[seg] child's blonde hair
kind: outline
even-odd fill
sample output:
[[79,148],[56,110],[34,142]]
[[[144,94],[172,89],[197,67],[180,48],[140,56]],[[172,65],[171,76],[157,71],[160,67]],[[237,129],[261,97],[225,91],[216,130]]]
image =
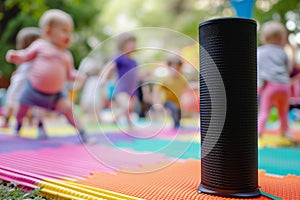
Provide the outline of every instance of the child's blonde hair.
[[57,9],[50,9],[52,10],[47,10],[42,16],[39,21],[39,27],[43,30],[48,27],[50,27],[55,23],[66,23],[74,25],[73,24],[73,20],[71,16],[67,13],[61,10]]
[[287,33],[285,28],[282,23],[275,21],[270,21],[263,24],[261,30],[261,40],[263,44],[269,43],[274,44],[278,44],[283,40]]
[[28,27],[21,29],[18,33],[16,39],[16,48],[19,49],[24,49],[28,47],[31,43],[40,37],[41,33],[40,34],[40,29],[35,27]]
[[126,43],[130,41],[136,41],[136,36],[134,34],[126,32],[127,33],[122,33],[122,34],[118,36],[117,41],[117,47],[119,51],[122,51],[123,50]]

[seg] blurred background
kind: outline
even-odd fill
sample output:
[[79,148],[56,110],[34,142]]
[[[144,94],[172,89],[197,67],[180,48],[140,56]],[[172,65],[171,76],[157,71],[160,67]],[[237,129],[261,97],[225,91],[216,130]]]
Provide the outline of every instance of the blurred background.
[[[230,0],[153,0],[149,1],[133,0],[122,1],[117,0],[27,0],[0,0],[0,88],[6,88],[9,84],[11,73],[15,70],[15,66],[8,64],[5,60],[5,54],[8,49],[15,48],[15,40],[17,32],[22,28],[28,26],[37,26],[39,18],[45,10],[52,8],[59,8],[71,14],[75,23],[75,30],[72,45],[70,49],[73,54],[76,68],[78,68],[80,61],[89,54],[89,52],[102,42],[111,37],[121,32],[143,27],[160,27],[174,30],[191,38],[196,41],[198,36],[198,24],[206,20],[217,17],[228,17],[236,15],[235,11],[232,6]],[[273,19],[282,21],[289,32],[289,42],[297,50],[300,44],[300,4],[299,0],[256,0],[254,6],[253,13],[253,17],[258,23],[258,27],[264,22]],[[300,53],[295,52],[295,60],[298,66],[300,62]],[[108,51],[103,47],[101,53]],[[195,62],[199,59],[194,58]]]

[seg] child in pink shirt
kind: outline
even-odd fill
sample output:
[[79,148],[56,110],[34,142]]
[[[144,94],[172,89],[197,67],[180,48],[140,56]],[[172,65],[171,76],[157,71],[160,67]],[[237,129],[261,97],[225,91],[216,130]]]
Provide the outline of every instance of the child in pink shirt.
[[16,132],[19,132],[22,125],[22,120],[31,106],[38,106],[52,110],[56,110],[66,116],[67,120],[78,130],[84,142],[86,141],[86,136],[82,126],[76,115],[73,115],[72,105],[64,88],[65,83],[69,80],[75,81],[76,77],[76,71],[73,65],[73,59],[71,54],[67,49],[71,43],[71,37],[73,29],[73,21],[70,15],[58,9],[53,9],[45,12],[39,21],[39,25],[42,31],[42,38],[35,41],[27,48],[23,50],[9,50],[6,56],[7,61],[15,64],[19,64],[28,61],[32,61],[32,66],[28,74],[28,80],[23,90],[20,95],[20,107],[17,116],[17,123]]

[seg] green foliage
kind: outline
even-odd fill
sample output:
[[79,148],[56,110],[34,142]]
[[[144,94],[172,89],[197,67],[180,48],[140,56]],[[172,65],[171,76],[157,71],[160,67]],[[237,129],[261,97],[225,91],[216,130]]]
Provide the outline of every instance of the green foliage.
[[[284,24],[289,20],[287,16],[289,16],[286,14],[292,12],[295,16],[299,17],[292,20],[295,24],[299,24],[300,23],[299,18],[300,20],[299,14],[300,16],[300,4],[299,0],[289,0],[288,3],[284,0],[276,0],[278,1],[270,0],[256,0],[256,5],[254,11],[254,18],[258,23],[260,25],[267,21],[274,20],[280,21]],[[291,33],[296,33],[300,31],[299,25],[294,31],[288,31]],[[258,45],[261,45],[261,41],[259,39],[258,41]],[[260,38],[260,31],[258,31],[258,38]]]
[[[70,49],[74,56],[75,66],[78,66],[80,61],[83,57],[87,56],[93,47],[90,43],[90,38],[95,38],[100,41],[103,41],[111,36],[119,33],[125,31],[143,27],[158,27],[171,29],[179,32],[197,40],[198,34],[197,28],[200,23],[208,19],[219,17],[230,17],[235,16],[235,12],[230,3],[230,0],[218,0],[214,1],[208,0],[167,0],[163,1],[159,0],[144,1],[136,0],[127,0],[125,1],[115,0],[30,0],[0,0],[0,7],[0,76],[9,76],[14,69],[13,66],[5,62],[4,58],[7,50],[15,46],[15,38],[17,33],[22,27],[29,26],[37,26],[38,20],[44,11],[51,8],[58,8],[70,13],[74,20],[75,26],[75,30],[73,43]],[[299,0],[289,0],[287,4],[285,0],[255,0],[254,15],[254,19],[260,24],[264,22],[276,18],[280,18],[285,24],[286,18],[286,13],[292,11],[298,16],[300,12],[300,4]]]
[[[254,17],[257,21],[261,23],[274,19],[274,17],[278,16],[279,17],[281,21],[285,22],[285,16],[288,11],[295,11],[299,16],[300,10],[300,4],[299,0],[288,0],[288,4],[286,0],[280,0],[276,1],[270,0],[256,0],[256,5],[254,11]],[[268,6],[266,5],[270,5],[271,6]],[[275,2],[277,3],[272,3]],[[265,6],[261,6],[264,5],[265,5]]]
[[0,47],[1,45],[0,54],[0,76],[9,77],[15,68],[13,65],[6,63],[5,58],[6,51],[15,47],[15,40],[17,33],[21,28],[31,26],[37,26],[40,17],[45,10],[55,8],[63,10],[69,13],[73,17],[75,25],[75,35],[79,37],[74,37],[74,43],[70,49],[74,56],[75,62],[75,67],[79,65],[80,60],[90,52],[91,48],[87,44],[88,37],[98,31],[93,31],[95,22],[94,21],[95,17],[100,13],[101,9],[94,6],[95,2],[100,2],[96,0],[25,0],[2,0],[0,3]]
[[167,0],[163,1],[159,0],[146,1],[132,0],[125,1],[111,0],[106,2],[99,20],[102,26],[105,27],[110,31],[106,34],[116,34],[116,33],[138,27],[161,27],[175,30],[196,39],[197,37],[197,28],[199,24],[206,19],[226,15],[223,11],[229,8],[229,13],[232,17],[234,13],[230,6],[229,2],[227,0],[211,1],[178,0]]
[[26,192],[24,192],[24,188],[19,186],[19,184],[15,182],[6,183],[1,180],[0,181],[0,199],[5,199],[10,200],[8,199],[15,200],[24,200],[28,199],[39,200],[43,200],[47,199],[39,195],[41,188],[37,188],[33,190]]
[[32,15],[35,18],[37,18],[41,16],[41,15],[47,8],[45,5],[45,0],[30,0],[26,1],[16,0],[4,0],[5,7],[8,11],[9,10],[17,6],[18,7],[19,7],[22,12],[25,13]]

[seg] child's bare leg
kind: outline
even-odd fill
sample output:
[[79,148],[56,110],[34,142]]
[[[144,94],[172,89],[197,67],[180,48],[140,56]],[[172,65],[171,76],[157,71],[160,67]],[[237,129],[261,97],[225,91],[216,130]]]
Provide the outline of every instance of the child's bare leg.
[[32,113],[36,116],[38,127],[38,138],[45,139],[48,137],[43,123],[43,119],[45,115],[45,110],[41,108],[35,107],[31,109]]
[[61,113],[67,118],[68,122],[78,130],[84,142],[86,142],[86,137],[85,132],[81,123],[79,119],[75,113],[73,113],[73,110],[71,101],[67,98],[60,98],[56,104],[55,109],[56,110]]
[[113,117],[113,119],[116,123],[118,121],[122,114],[122,111],[121,111],[119,106],[116,100],[114,100],[110,103],[112,103],[111,106],[112,113]]
[[121,115],[125,116],[126,118],[127,123],[130,129],[131,127],[132,129],[132,123],[130,117],[130,96],[126,93],[121,93],[116,96],[116,102],[118,106],[120,111],[119,111]]
[[27,113],[27,117],[29,125],[33,125],[34,123],[33,124],[34,118],[34,114],[33,109],[29,109]]
[[3,127],[7,127],[9,126],[9,122],[11,117],[13,114],[13,107],[11,106],[9,106],[5,108],[4,115],[4,123],[0,126]]
[[98,122],[102,123],[103,121],[103,119],[101,113],[103,109],[105,100],[106,100],[106,94],[102,91],[104,90],[101,90],[100,97],[100,101],[95,103],[95,110]]
[[23,104],[22,103],[19,107],[18,111],[17,112],[16,119],[17,117],[17,124],[15,130],[18,134],[20,130],[22,125],[22,121],[23,119],[26,115],[30,107],[30,106]]
[[76,129],[81,130],[83,129],[81,124],[78,118],[74,112],[73,114],[73,110],[71,101],[67,98],[63,98],[59,100],[58,99],[57,105],[56,103],[55,110],[56,110],[63,114],[67,119],[70,124],[76,128]]

